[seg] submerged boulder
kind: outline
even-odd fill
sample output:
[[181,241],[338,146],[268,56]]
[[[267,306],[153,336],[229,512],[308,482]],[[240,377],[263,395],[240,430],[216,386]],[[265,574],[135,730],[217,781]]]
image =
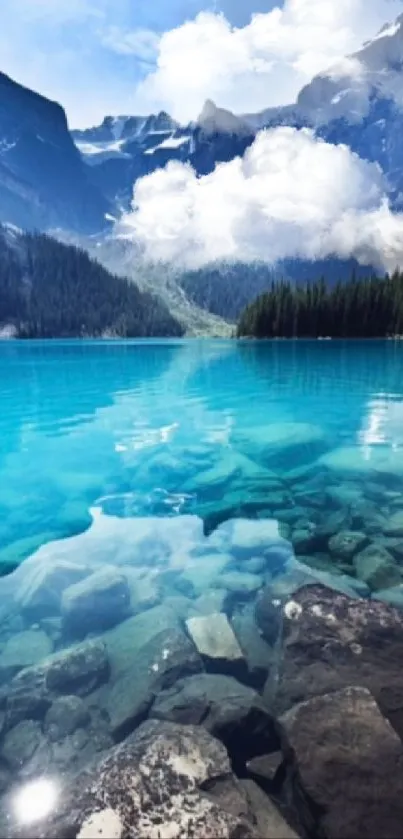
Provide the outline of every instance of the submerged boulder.
[[75,694],[81,696],[85,696],[109,679],[110,667],[105,645],[99,641],[88,641],[51,656],[36,666],[24,669],[12,680],[9,686],[6,703],[6,724],[10,727],[25,719],[42,720],[54,699],[59,696]]
[[59,614],[62,594],[65,589],[86,577],[90,570],[85,567],[62,559],[57,559],[51,562],[45,557],[43,559],[31,560],[27,564],[27,568],[22,567],[20,572],[21,576],[15,596],[19,607],[31,621],[40,620],[45,617]]
[[247,667],[244,655],[226,615],[222,613],[215,613],[210,615],[190,618],[186,621],[187,629],[199,653],[202,657],[208,669],[212,672],[219,672],[236,675],[247,674]]
[[402,582],[402,573],[394,558],[384,546],[373,543],[359,553],[356,554],[353,561],[356,572],[358,578],[364,582],[374,591],[388,588],[398,585]]
[[150,712],[150,717],[185,724],[201,724],[212,734],[223,742],[228,750],[233,761],[241,765],[254,756],[278,748],[279,743],[273,720],[258,694],[252,689],[240,683],[232,677],[222,675],[202,673],[179,681],[170,689],[162,692],[158,695]]
[[81,638],[85,637],[89,632],[95,632],[107,629],[124,620],[128,615],[130,607],[130,591],[127,579],[120,571],[114,568],[101,568],[83,580],[67,588],[62,595],[61,606],[64,628],[67,634]]

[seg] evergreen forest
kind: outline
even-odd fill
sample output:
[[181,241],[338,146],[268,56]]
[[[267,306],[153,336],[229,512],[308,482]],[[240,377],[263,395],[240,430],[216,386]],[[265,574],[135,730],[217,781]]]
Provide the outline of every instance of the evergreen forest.
[[262,294],[243,310],[237,328],[237,337],[276,338],[314,338],[321,337],[344,338],[373,338],[403,335],[403,273],[396,271],[392,275],[381,278],[374,276],[357,278],[354,273],[350,280],[329,287],[323,277],[316,282],[297,286],[285,281],[273,282],[268,291]]
[[125,337],[182,336],[184,329],[160,299],[142,291],[132,282],[119,276],[114,276],[83,250],[73,246],[63,244],[46,235],[28,234],[12,234],[5,228],[0,228],[0,328],[5,326],[14,328],[16,336],[24,338],[85,337]]

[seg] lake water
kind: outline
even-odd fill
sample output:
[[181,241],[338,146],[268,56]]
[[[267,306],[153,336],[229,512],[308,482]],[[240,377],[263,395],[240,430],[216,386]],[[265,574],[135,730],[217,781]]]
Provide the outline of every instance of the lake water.
[[[0,702],[6,720],[0,744],[0,792],[46,771],[70,773],[132,729],[142,714],[115,707],[153,665],[142,659],[144,648],[157,634],[171,631],[173,618],[184,633],[186,619],[220,613],[227,615],[248,663],[242,678],[263,689],[265,644],[273,666],[276,638],[263,639],[254,619],[255,602],[266,585],[280,603],[300,582],[322,581],[354,596],[381,596],[399,603],[403,555],[403,344],[392,341],[354,342],[244,342],[209,340],[201,341],[94,342],[90,341],[0,342],[0,689],[6,688]],[[87,647],[81,667],[62,664],[65,682],[50,693],[29,669],[82,645]],[[47,717],[68,712],[55,701],[67,695],[81,698],[81,723],[57,734],[60,721]],[[109,661],[88,657],[88,643],[105,642]]]

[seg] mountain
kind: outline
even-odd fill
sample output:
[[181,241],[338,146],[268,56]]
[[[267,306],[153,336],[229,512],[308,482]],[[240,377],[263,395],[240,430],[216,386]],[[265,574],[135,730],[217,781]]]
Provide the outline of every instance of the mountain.
[[208,99],[197,121],[182,127],[163,111],[156,115],[136,116],[105,117],[101,125],[89,129],[71,132],[73,139],[87,169],[89,179],[114,205],[116,214],[129,207],[132,199],[134,183],[137,179],[163,167],[172,160],[190,163],[199,175],[207,174],[213,170],[217,162],[228,161],[238,155],[242,155],[247,147],[253,142],[255,133],[243,120],[230,112],[218,107]]
[[85,166],[69,132],[65,112],[60,105],[18,84],[0,72],[0,222],[10,222],[22,227],[45,229],[52,227],[62,227],[89,233],[98,231],[105,227],[105,215],[110,209],[109,203],[102,193],[91,183]]
[[258,114],[249,114],[242,117],[253,130],[287,124],[298,128],[311,127],[325,140],[335,144],[344,143],[361,157],[379,164],[386,176],[390,197],[395,208],[400,209],[403,205],[403,146],[401,140],[403,133],[403,14],[392,24],[386,24],[372,40],[364,44],[363,48],[317,76],[301,90],[295,105],[279,108],[269,109]]
[[11,226],[0,226],[0,337],[50,338],[57,337],[118,337],[182,336],[184,328],[170,313],[161,300],[139,289],[132,281],[113,275],[81,249],[63,244],[46,235],[26,234]]

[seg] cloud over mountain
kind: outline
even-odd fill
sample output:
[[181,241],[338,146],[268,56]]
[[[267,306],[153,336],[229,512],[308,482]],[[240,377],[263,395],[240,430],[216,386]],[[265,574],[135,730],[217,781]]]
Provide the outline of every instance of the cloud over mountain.
[[392,271],[403,258],[403,215],[393,214],[388,205],[383,175],[378,165],[362,160],[343,145],[333,145],[317,138],[310,129],[279,128],[260,132],[243,157],[218,165],[211,174],[199,178],[190,165],[174,161],[138,181],[134,186],[133,210],[122,218],[118,233],[134,240],[142,249],[147,259],[168,262],[185,267],[198,267],[215,260],[246,261],[261,260],[272,263],[287,257],[318,259],[334,254],[342,258],[354,257],[362,262],[380,264]]
[[397,16],[403,9],[402,0],[288,0],[266,13],[254,14],[246,27],[235,27],[221,14],[205,11],[181,25],[164,33],[159,41],[156,67],[137,88],[136,99],[140,111],[164,108],[176,118],[185,122],[194,118],[200,110],[206,98],[212,98],[222,106],[239,113],[257,110],[294,101],[301,87],[317,73],[340,61],[359,48],[366,39],[373,37],[385,22]]

